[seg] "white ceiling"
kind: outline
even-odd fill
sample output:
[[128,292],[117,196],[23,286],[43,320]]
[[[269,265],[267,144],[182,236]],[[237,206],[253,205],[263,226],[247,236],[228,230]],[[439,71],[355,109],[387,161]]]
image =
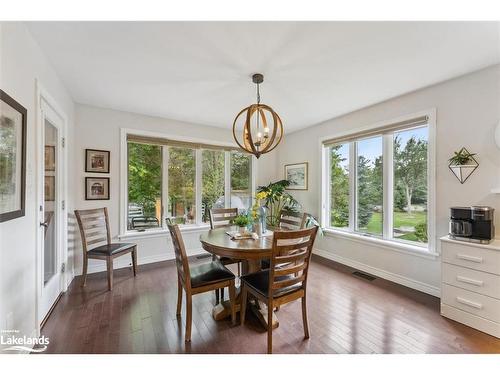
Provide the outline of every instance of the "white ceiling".
[[255,101],[255,87],[251,82],[251,73],[260,72],[266,77],[261,89],[262,102],[270,105],[281,115],[287,133],[414,90],[500,62],[499,23],[491,22],[36,22],[27,24],[33,35],[47,55],[76,102],[114,109],[228,128],[239,110]]

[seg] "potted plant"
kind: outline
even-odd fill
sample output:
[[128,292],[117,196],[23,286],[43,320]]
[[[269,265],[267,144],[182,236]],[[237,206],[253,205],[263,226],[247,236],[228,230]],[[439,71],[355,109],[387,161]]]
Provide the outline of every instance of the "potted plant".
[[455,151],[453,157],[449,159],[450,165],[455,166],[460,166],[471,165],[473,161],[475,161],[476,160],[472,157],[477,154],[471,154],[468,150],[463,147],[459,152]]
[[247,216],[243,215],[239,215],[233,220],[233,224],[239,227],[239,232],[242,236],[244,234],[246,230],[246,226],[249,224],[249,220]]
[[473,154],[468,151],[464,146],[459,151],[455,151],[453,156],[449,160],[449,168],[454,174],[461,183],[463,184],[477,168],[479,164],[477,162],[474,157],[475,153]]
[[286,209],[292,211],[297,211],[298,202],[284,189],[289,186],[290,182],[286,180],[281,180],[276,182],[271,183],[266,186],[261,186],[256,190],[260,193],[265,193],[265,205],[268,209],[269,212],[267,216],[267,224],[274,227],[278,225],[280,212],[281,213],[282,209]]

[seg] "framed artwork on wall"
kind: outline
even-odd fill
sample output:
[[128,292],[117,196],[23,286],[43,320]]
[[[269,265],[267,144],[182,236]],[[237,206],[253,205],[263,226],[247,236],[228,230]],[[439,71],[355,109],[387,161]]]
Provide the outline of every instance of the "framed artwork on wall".
[[0,89],[0,222],[11,220],[25,215],[26,166],[26,150],[27,110],[21,105]]
[[85,200],[109,200],[110,196],[109,183],[110,179],[106,177],[85,177]]
[[110,151],[89,149],[86,149],[86,153],[85,172],[100,173],[110,173]]
[[284,179],[290,182],[289,186],[285,189],[290,190],[308,190],[308,162],[302,162],[304,163],[288,164],[284,166]]

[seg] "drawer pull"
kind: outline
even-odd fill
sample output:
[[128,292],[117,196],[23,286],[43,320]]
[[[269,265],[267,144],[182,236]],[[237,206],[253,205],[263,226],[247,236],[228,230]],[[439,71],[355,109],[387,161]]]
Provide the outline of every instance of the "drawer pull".
[[475,302],[465,299],[461,297],[456,297],[456,300],[460,303],[464,304],[477,309],[482,309],[482,304],[480,303]]
[[456,254],[457,258],[460,259],[477,263],[482,263],[483,259],[482,257],[476,257],[468,255],[462,254]]
[[474,285],[479,286],[483,286],[484,282],[480,280],[471,279],[466,277],[460,276],[456,276],[457,281],[458,281]]

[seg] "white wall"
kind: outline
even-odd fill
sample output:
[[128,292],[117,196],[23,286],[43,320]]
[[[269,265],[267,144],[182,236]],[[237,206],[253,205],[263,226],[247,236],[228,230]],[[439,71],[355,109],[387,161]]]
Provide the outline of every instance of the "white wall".
[[[497,208],[496,221],[497,236],[500,232],[500,195],[491,194],[490,190],[495,186],[500,186],[500,150],[495,147],[493,137],[495,125],[499,121],[500,69],[498,65],[375,105],[288,135],[285,142],[278,148],[277,174],[284,164],[309,161],[309,191],[293,193],[307,211],[319,216],[319,177],[319,138],[342,133],[383,121],[435,107],[437,111],[436,142],[437,177],[436,221],[438,238],[447,234],[449,206],[484,204]],[[317,253],[330,258],[433,294],[439,294],[440,258],[420,257],[338,237],[326,236],[317,240]],[[480,166],[464,185],[460,184],[448,169],[448,158],[463,146],[476,154]]]
[[[36,283],[35,279],[36,265],[36,238],[37,224],[35,135],[36,129],[36,91],[35,80],[38,80],[56,101],[68,117],[69,122],[67,135],[68,147],[72,148],[74,107],[72,100],[36,43],[22,23],[1,22],[0,27],[0,88],[12,97],[27,109],[27,155],[26,196],[26,213],[24,217],[0,223],[0,329],[14,329],[19,330],[18,336],[36,334]],[[72,194],[68,196],[68,208],[71,209],[73,203]],[[73,187],[71,171],[69,177],[70,193]],[[73,163],[70,152],[70,165]]]
[[[76,208],[81,209],[94,208],[107,206],[110,217],[110,223],[113,239],[117,240],[119,232],[120,198],[120,128],[135,129],[169,135],[194,138],[204,141],[227,143],[233,142],[232,132],[228,129],[204,126],[160,118],[77,104],[76,109],[76,140],[74,151],[76,157],[74,167],[76,175],[75,187],[76,201]],[[173,250],[169,235],[165,234],[159,236],[144,238],[144,237],[121,240],[138,243],[138,263],[142,264],[174,258]],[[85,201],[84,181],[86,176],[103,176],[110,177],[110,201]],[[85,173],[84,169],[86,148],[110,150],[110,175]],[[190,232],[184,232],[184,238],[189,256],[203,252],[199,240],[200,230]],[[105,262],[93,260],[89,260],[89,272],[105,271]],[[76,255],[75,270],[76,274],[82,274],[82,258],[79,244]],[[126,256],[115,259],[115,268],[129,266],[130,258]],[[261,163],[264,171],[268,173],[268,164],[274,172],[274,159],[273,162],[264,164],[259,162],[257,168],[259,172]],[[262,156],[261,160],[269,160]]]

